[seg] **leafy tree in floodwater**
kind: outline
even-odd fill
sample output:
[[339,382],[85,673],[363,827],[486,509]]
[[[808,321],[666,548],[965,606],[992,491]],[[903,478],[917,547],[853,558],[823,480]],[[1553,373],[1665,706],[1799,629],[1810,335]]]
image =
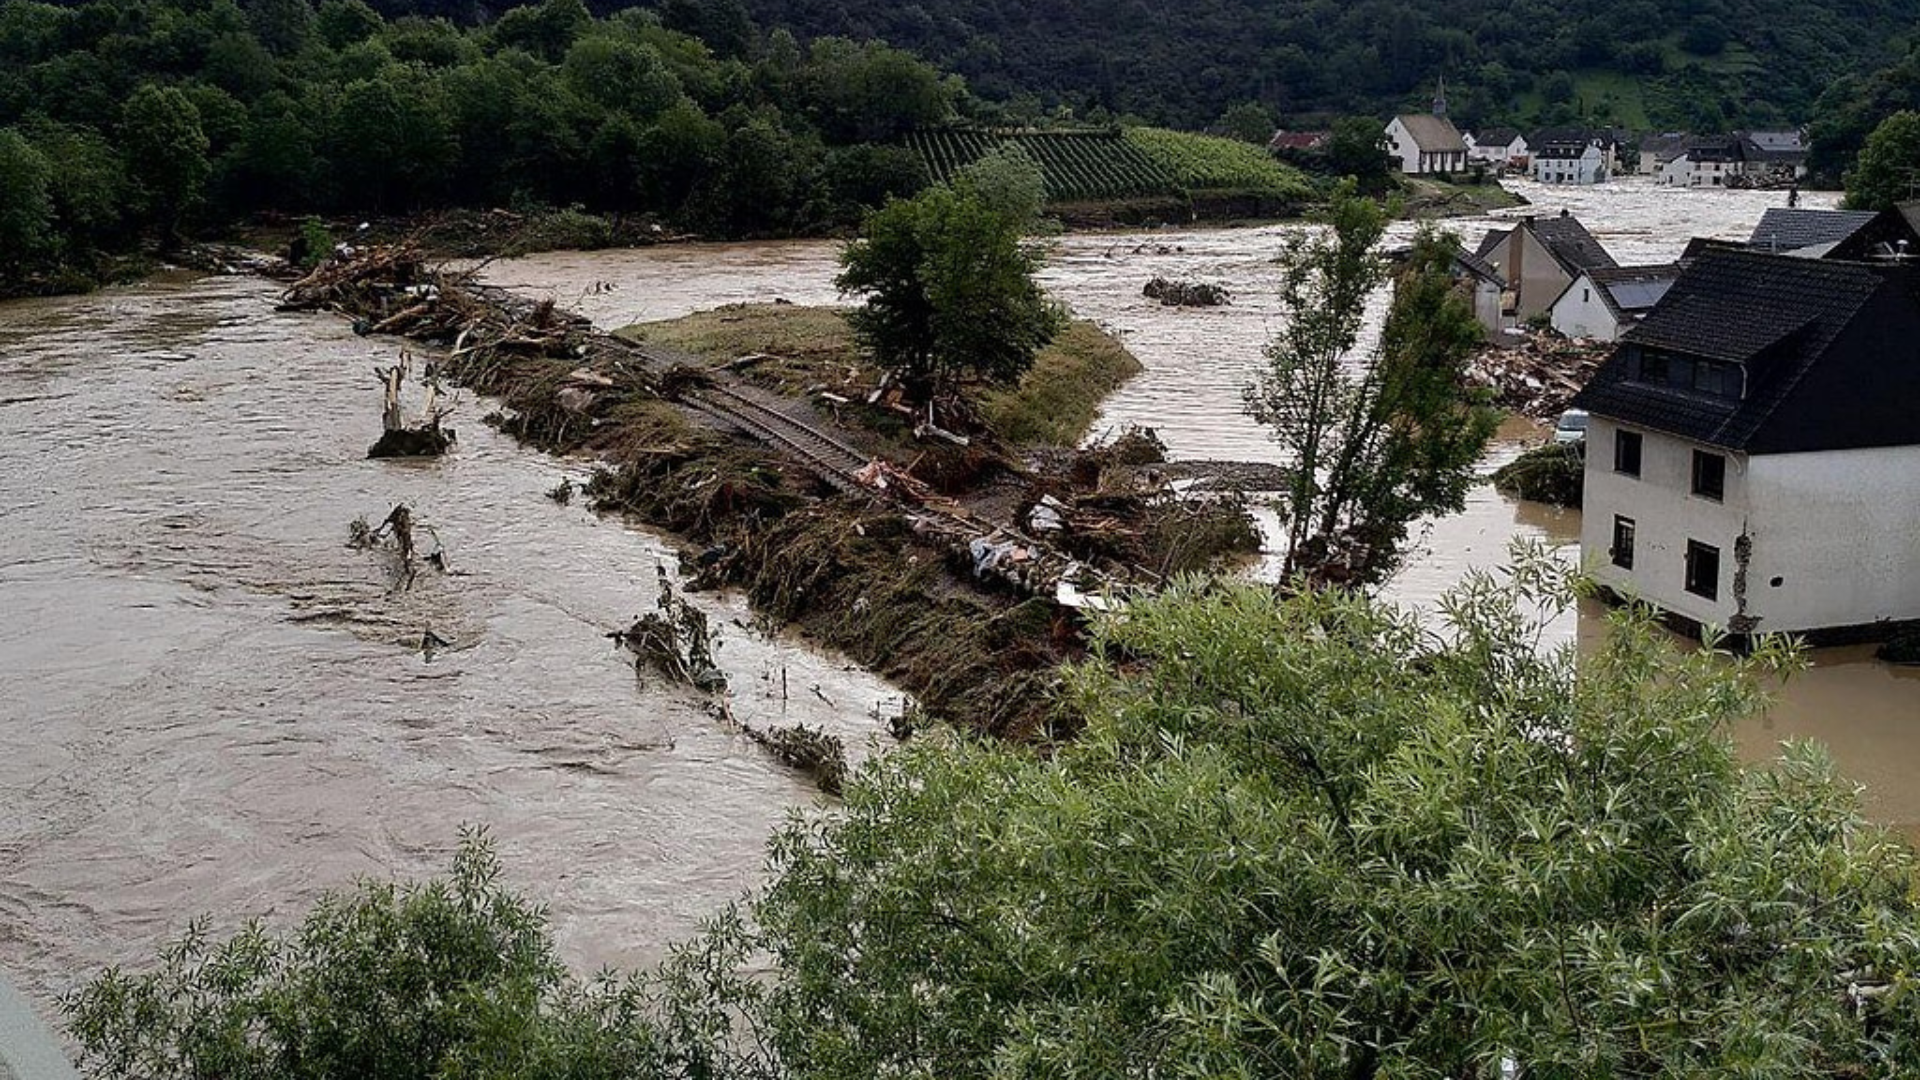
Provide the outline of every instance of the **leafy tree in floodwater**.
[[1281,257],[1281,301],[1287,324],[1267,350],[1268,366],[1245,392],[1247,412],[1268,427],[1287,457],[1291,476],[1280,500],[1287,530],[1283,573],[1322,581],[1374,582],[1392,572],[1407,528],[1423,515],[1458,511],[1473,477],[1473,468],[1497,424],[1497,415],[1463,382],[1466,362],[1481,333],[1468,302],[1454,287],[1449,266],[1458,240],[1424,229],[1393,283],[1393,299],[1377,346],[1367,355],[1356,355],[1368,296],[1391,277],[1377,247],[1384,230],[1385,213],[1346,180],[1331,199],[1328,229],[1292,236]]

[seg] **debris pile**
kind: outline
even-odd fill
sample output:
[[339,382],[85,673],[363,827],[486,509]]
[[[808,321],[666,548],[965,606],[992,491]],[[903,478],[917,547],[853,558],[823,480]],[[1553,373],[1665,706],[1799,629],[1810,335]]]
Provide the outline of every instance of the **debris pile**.
[[1543,334],[1528,335],[1518,345],[1484,345],[1470,363],[1467,377],[1472,384],[1492,389],[1498,407],[1532,419],[1546,421],[1557,417],[1612,351],[1612,343],[1576,341]]
[[[1055,739],[1075,725],[1053,697],[1060,665],[1083,655],[1085,614],[1121,592],[1259,545],[1243,503],[1233,498],[1193,499],[1178,489],[1158,438],[1135,430],[1094,451],[1050,450],[1036,462],[1010,459],[991,437],[914,442],[869,431],[863,441],[906,447],[913,463],[891,462],[801,405],[773,401],[732,372],[692,366],[666,348],[608,337],[574,315],[473,282],[472,273],[429,267],[416,243],[344,249],[286,291],[285,309],[338,311],[364,333],[397,334],[441,348],[434,374],[450,383],[504,400],[489,422],[549,451],[595,453],[604,463],[580,489],[596,509],[625,511],[684,536],[693,588],[738,586],[771,623],[789,623],[911,690],[926,712],[983,732],[1018,739]],[[609,636],[631,651],[638,666],[711,693],[716,713],[730,717],[710,625],[663,581],[659,608]],[[756,737],[795,762],[839,760],[822,736],[768,732]],[[976,430],[958,409],[935,415],[954,432]],[[562,483],[548,497],[571,500],[575,488]]]
[[1231,293],[1224,287],[1217,284],[1171,280],[1156,276],[1144,286],[1142,296],[1158,300],[1165,306],[1205,307],[1225,305],[1231,303]]
[[842,792],[848,769],[844,745],[838,737],[804,724],[774,726],[763,730],[743,723],[740,730],[750,739],[770,752],[784,764],[809,774],[822,791],[836,796]]

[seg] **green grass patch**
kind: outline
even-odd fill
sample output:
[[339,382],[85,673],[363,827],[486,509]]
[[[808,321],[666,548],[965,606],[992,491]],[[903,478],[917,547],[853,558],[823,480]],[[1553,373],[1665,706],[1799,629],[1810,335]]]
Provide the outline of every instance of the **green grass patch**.
[[[746,356],[760,358],[739,368],[742,376],[767,389],[797,397],[822,388],[859,402],[877,384],[882,372],[862,355],[846,320],[847,309],[779,304],[738,304],[666,321],[638,324],[618,331],[618,335],[683,351],[714,365],[731,364]],[[1095,419],[1105,398],[1142,369],[1138,360],[1116,339],[1088,321],[1073,321],[1036,358],[1035,364],[1016,388],[988,390],[981,395],[982,411],[991,430],[1008,443],[1076,446]]]
[[1116,339],[1092,323],[1084,320],[1070,323],[1036,359],[1036,363],[1015,389],[988,392],[982,404],[989,425],[1003,440],[1018,444],[1077,445],[1094,421],[1104,400],[1143,368],[1137,359]]
[[1576,92],[1590,121],[1643,130],[1650,128],[1642,81],[1635,76],[1615,71],[1588,70],[1575,73]]

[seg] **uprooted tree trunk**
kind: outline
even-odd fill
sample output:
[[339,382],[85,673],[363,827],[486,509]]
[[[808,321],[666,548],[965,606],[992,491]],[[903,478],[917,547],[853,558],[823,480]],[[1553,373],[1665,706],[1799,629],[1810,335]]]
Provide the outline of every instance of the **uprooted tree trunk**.
[[441,571],[445,570],[444,556],[438,545],[438,538],[430,527],[422,526],[434,540],[434,548],[423,556],[419,555],[414,533],[415,525],[410,509],[404,504],[395,505],[378,527],[371,527],[363,515],[349,524],[349,546],[371,550],[391,540],[398,560],[395,588],[401,590],[409,588],[417,576],[420,563],[424,562]]
[[383,434],[368,450],[368,458],[436,456],[444,453],[456,439],[453,430],[440,425],[448,411],[440,408],[438,377],[435,367],[429,363],[421,379],[427,390],[423,421],[417,425],[408,425],[402,398],[402,390],[411,365],[411,355],[403,351],[398,363],[388,368],[375,367],[374,372],[385,391],[382,418]]

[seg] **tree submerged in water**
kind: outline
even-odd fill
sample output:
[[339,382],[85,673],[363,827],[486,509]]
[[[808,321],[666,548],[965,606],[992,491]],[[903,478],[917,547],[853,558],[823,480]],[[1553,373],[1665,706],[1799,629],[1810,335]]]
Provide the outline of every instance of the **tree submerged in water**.
[[[1268,367],[1245,392],[1246,412],[1269,428],[1288,459],[1292,477],[1280,503],[1286,526],[1284,575],[1318,582],[1367,584],[1384,578],[1397,566],[1408,527],[1424,515],[1459,511],[1498,419],[1483,393],[1466,388],[1465,366],[1481,335],[1470,306],[1455,286],[1450,270],[1458,238],[1423,228],[1397,275],[1376,250],[1386,225],[1383,211],[1344,182],[1333,197],[1326,231],[1294,236],[1279,259],[1286,327],[1267,350]],[[1377,345],[1369,355],[1357,355],[1369,294],[1391,279],[1394,293]]]
[[1063,704],[1087,719],[1082,735],[1047,754],[959,737],[921,739],[863,765],[837,811],[794,820],[773,840],[769,883],[642,979],[581,985],[558,968],[539,912],[499,889],[491,856],[463,849],[452,882],[331,897],[286,937],[252,928],[222,946],[194,933],[147,975],[110,971],[69,1001],[72,1029],[94,1074],[113,1077],[354,1076],[779,1078],[1287,1076],[1318,1080],[1494,1080],[1512,1062],[1528,1077],[1901,1076],[1920,1070],[1920,920],[1912,849],[1859,815],[1857,794],[1818,749],[1798,745],[1764,769],[1740,766],[1727,725],[1763,706],[1760,682],[1796,666],[1793,652],[1771,641],[1744,657],[1674,648],[1642,609],[1616,612],[1605,640],[1586,654],[1540,647],[1543,629],[1573,598],[1565,569],[1536,552],[1500,578],[1478,574],[1445,600],[1446,622],[1432,626],[1343,589],[1281,597],[1254,585],[1189,582],[1096,623],[1088,662],[1070,674]]

